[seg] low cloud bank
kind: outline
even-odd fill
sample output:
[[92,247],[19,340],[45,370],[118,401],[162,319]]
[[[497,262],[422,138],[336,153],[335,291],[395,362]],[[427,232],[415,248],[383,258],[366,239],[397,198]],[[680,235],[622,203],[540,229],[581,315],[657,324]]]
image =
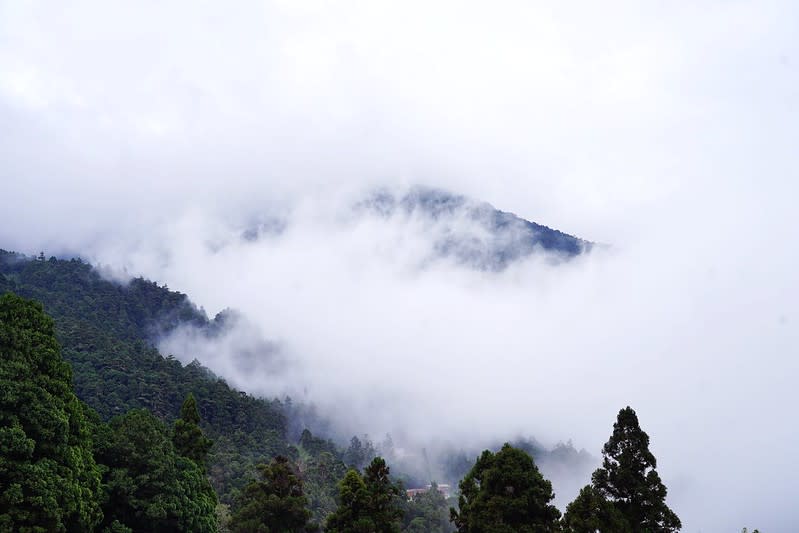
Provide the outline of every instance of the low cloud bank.
[[[790,274],[793,252],[756,238],[765,228],[749,222],[728,233],[711,224],[712,239],[687,219],[677,220],[645,241],[599,249],[564,261],[540,251],[499,271],[478,269],[447,256],[431,257],[432,244],[445,228],[400,215],[387,217],[353,211],[349,200],[335,209],[311,208],[311,201],[287,221],[284,232],[255,240],[241,239],[237,229],[223,245],[209,246],[202,228],[208,219],[177,225],[192,230],[174,235],[169,264],[158,274],[209,308],[233,304],[247,320],[213,340],[182,330],[161,345],[187,361],[195,357],[237,386],[257,394],[288,396],[311,404],[343,435],[367,433],[377,440],[389,432],[396,442],[418,449],[440,441],[472,449],[520,436],[534,436],[547,446],[568,438],[597,457],[620,407],[632,405],[638,412],[671,493],[670,500],[688,524],[721,524],[728,528],[762,519],[790,490],[790,479],[772,475],[789,459],[798,432],[790,423],[791,377],[799,368],[790,355],[798,343],[793,321],[796,285]],[[574,496],[582,481],[550,467],[561,506]],[[726,485],[726,498],[738,506],[718,513],[697,504]],[[741,474],[728,466],[739,463],[750,481],[764,488],[757,494],[733,482]],[[259,351],[266,339],[275,340],[279,346]]]
[[[344,433],[368,432],[377,440],[390,430],[398,442],[442,439],[479,447],[499,436],[532,435],[547,446],[565,438],[597,455],[620,407],[636,408],[686,531],[738,531],[745,525],[772,532],[796,530],[799,429],[795,423],[799,285],[796,140],[799,134],[796,1],[662,4],[567,2],[548,7],[514,0],[490,4],[340,2],[333,6],[276,0],[226,7],[177,1],[166,7],[147,4],[0,2],[0,247],[31,253],[81,255],[120,279],[141,274],[182,291],[213,314],[232,307],[242,315],[214,338],[187,329],[164,341],[164,349],[201,362],[253,393],[289,395],[313,404]],[[502,268],[482,269],[462,259],[491,239],[467,217],[442,224],[422,217],[364,213],[352,208],[378,185],[403,190],[416,183],[440,187],[588,240],[613,245],[567,261],[537,252]],[[469,238],[465,253],[435,254],[454,236]],[[555,479],[560,498],[576,490]]]

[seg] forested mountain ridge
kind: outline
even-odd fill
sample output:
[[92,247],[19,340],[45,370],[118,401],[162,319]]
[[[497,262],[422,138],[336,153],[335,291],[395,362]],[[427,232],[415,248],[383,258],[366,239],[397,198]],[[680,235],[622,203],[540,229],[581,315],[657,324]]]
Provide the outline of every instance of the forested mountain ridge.
[[62,347],[62,355],[72,366],[76,394],[105,419],[143,407],[169,423],[176,418],[185,397],[192,392],[197,399],[204,429],[215,442],[208,469],[222,501],[229,501],[232,490],[243,484],[247,472],[253,470],[256,463],[280,454],[289,454],[286,431],[287,425],[281,402],[258,399],[234,389],[196,362],[184,366],[174,358],[162,356],[154,346],[155,337],[185,322],[207,327],[211,323],[203,312],[194,306],[185,295],[141,278],[132,279],[126,286],[106,280],[90,265],[78,259],[30,258],[16,253],[0,250],[0,293],[8,291],[39,301],[54,319],[56,335]]
[[[198,325],[211,334],[226,319],[224,314],[211,321],[182,294],[137,277],[124,285],[104,279],[92,266],[79,259],[36,258],[0,249],[0,295],[9,292],[38,303],[53,318],[53,331],[60,345],[60,354],[73,370],[68,375],[78,398],[87,404],[86,425],[94,435],[95,451],[103,481],[101,500],[107,516],[86,530],[108,527],[110,531],[186,531],[186,520],[207,518],[208,499],[176,449],[166,442],[169,425],[183,412],[188,398],[197,408],[197,420],[213,443],[206,459],[207,473],[222,507],[217,509],[218,528],[227,532],[227,524],[236,522],[242,490],[257,482],[258,466],[286,456],[301,476],[309,516],[319,525],[336,509],[337,484],[349,467],[363,469],[378,453],[370,441],[353,437],[349,447],[341,447],[304,429],[299,437],[288,430],[288,418],[298,419],[303,407],[275,400],[258,399],[232,388],[196,361],[184,366],[172,357],[163,357],[154,346],[155,337],[185,323]],[[431,515],[426,519],[446,522],[446,504],[442,498],[433,508],[398,501],[407,511],[407,519],[418,524],[422,513]],[[193,482],[197,500],[187,501],[188,509],[183,515],[170,501]],[[130,490],[149,492],[152,501],[133,495],[145,508],[130,509]],[[141,512],[167,517],[156,524],[144,521]],[[130,474],[145,484],[131,487]],[[114,516],[122,516],[124,524],[113,522]]]
[[224,315],[211,321],[182,294],[140,278],[123,285],[107,280],[84,261],[34,258],[0,250],[0,421],[0,531],[100,531],[113,533],[176,531],[266,531],[319,532],[373,531],[449,533],[455,531],[678,531],[680,521],[665,503],[666,489],[654,469],[656,464],[633,409],[621,409],[612,437],[603,450],[605,461],[563,516],[553,505],[552,484],[538,471],[537,460],[573,464],[585,462],[590,457],[567,444],[548,451],[532,439],[504,445],[499,452],[484,451],[475,462],[473,452],[453,449],[444,454],[444,481],[461,480],[457,500],[441,494],[431,471],[413,486],[431,481],[427,488],[404,492],[403,472],[390,474],[389,462],[396,458],[390,437],[376,448],[369,440],[354,437],[346,450],[306,430],[288,435],[289,419],[302,420],[302,409],[276,400],[257,399],[235,390],[195,361],[185,366],[173,358],[161,356],[153,343],[157,336],[188,323],[212,333],[224,321]]

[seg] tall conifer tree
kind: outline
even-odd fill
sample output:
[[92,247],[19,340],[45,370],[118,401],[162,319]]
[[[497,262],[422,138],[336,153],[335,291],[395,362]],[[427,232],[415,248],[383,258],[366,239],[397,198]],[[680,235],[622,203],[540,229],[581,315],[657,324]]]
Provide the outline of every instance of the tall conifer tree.
[[506,443],[499,452],[484,451],[468,474],[460,483],[459,510],[451,509],[451,518],[460,533],[540,533],[560,531],[560,512],[550,503],[554,496],[551,483],[542,476],[530,455]]
[[182,404],[180,418],[175,421],[173,432],[173,442],[177,453],[194,461],[203,468],[205,468],[208,453],[212,445],[212,441],[205,436],[199,425],[200,421],[200,417],[196,401],[193,394],[189,394]]
[[592,474],[593,487],[603,496],[612,502],[624,516],[635,531],[645,531],[651,533],[665,533],[677,531],[681,528],[681,521],[665,502],[667,491],[656,470],[656,459],[649,449],[649,437],[640,427],[636,412],[629,406],[619,411],[612,435],[603,448],[603,465]]
[[55,338],[52,320],[44,313],[41,304],[8,293],[0,298],[0,427],[0,531],[67,531],[90,530],[101,520],[102,514],[99,506],[100,474],[93,458],[90,432],[83,407],[73,392],[71,368],[61,357],[59,345]]

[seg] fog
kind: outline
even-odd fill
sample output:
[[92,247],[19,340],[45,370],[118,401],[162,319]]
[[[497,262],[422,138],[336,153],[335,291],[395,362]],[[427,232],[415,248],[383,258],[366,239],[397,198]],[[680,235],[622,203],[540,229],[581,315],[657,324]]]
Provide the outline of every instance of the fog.
[[[241,314],[229,335],[209,341],[188,330],[163,340],[162,348],[186,360],[195,357],[235,385],[256,394],[289,395],[314,405],[342,431],[420,442],[447,440],[467,446],[525,434],[549,445],[568,439],[597,456],[621,407],[635,407],[685,531],[796,531],[799,428],[795,414],[799,339],[797,221],[799,110],[799,13],[792,2],[601,3],[564,2],[548,7],[526,3],[326,3],[277,1],[226,7],[202,3],[146,4],[0,2],[0,247],[32,253],[81,255],[121,280],[141,274],[185,293],[211,315],[230,307]],[[401,193],[418,184],[448,190],[605,246],[567,261],[541,252],[500,271],[479,270],[431,252],[439,236],[480,233],[463,218],[435,222],[416,215],[381,216],[357,207],[377,186]],[[576,487],[554,479],[561,510]],[[242,238],[251,228],[261,228],[257,238]]]

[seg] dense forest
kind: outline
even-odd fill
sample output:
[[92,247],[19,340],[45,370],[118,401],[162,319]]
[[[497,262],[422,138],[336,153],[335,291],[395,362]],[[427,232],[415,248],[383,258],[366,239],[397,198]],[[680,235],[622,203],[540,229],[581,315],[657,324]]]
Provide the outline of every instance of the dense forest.
[[123,285],[106,280],[92,267],[79,259],[34,258],[0,250],[0,312],[0,435],[0,531],[287,531],[372,532],[677,531],[681,521],[665,504],[666,490],[657,473],[647,439],[632,408],[622,409],[603,452],[603,463],[563,515],[552,504],[553,488],[538,469],[536,443],[522,440],[469,458],[466,452],[453,453],[447,472],[460,489],[450,497],[430,478],[423,489],[406,492],[408,477],[391,472],[390,450],[354,436],[346,446],[306,430],[294,432],[288,430],[296,408],[290,402],[255,398],[232,388],[195,361],[187,365],[159,353],[151,341],[183,323],[211,329],[216,325],[184,295],[140,278]]

